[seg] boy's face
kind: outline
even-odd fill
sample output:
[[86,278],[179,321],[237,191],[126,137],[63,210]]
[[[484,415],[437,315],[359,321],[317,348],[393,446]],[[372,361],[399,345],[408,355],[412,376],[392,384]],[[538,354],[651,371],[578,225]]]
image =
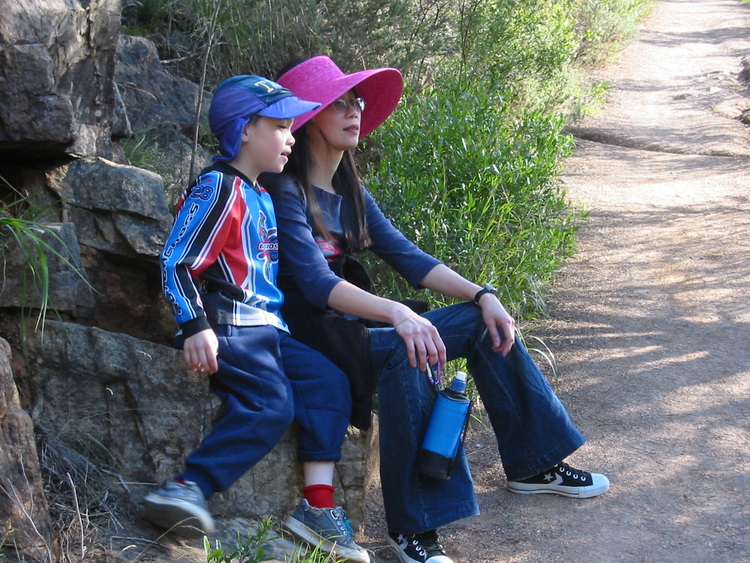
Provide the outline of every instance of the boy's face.
[[265,172],[281,172],[286,164],[295,140],[290,132],[294,119],[278,119],[260,116],[247,125],[245,131],[247,143],[243,150],[248,154],[248,162],[257,174]]

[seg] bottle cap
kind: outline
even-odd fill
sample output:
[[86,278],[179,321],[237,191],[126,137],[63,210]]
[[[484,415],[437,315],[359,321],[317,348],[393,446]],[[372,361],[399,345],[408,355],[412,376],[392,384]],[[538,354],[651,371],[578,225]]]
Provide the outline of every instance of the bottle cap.
[[459,371],[454,378],[450,386],[452,390],[461,392],[465,391],[466,385],[467,374],[465,372]]

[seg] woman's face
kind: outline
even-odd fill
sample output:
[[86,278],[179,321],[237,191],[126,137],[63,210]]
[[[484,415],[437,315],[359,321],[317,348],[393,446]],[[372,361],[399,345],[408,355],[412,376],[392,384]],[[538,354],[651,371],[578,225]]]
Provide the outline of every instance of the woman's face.
[[313,142],[325,142],[332,148],[343,151],[355,148],[359,141],[361,110],[359,104],[353,100],[357,99],[355,91],[351,90],[339,98],[345,102],[337,101],[331,104],[321,111],[312,120],[317,127],[311,128],[310,135]]

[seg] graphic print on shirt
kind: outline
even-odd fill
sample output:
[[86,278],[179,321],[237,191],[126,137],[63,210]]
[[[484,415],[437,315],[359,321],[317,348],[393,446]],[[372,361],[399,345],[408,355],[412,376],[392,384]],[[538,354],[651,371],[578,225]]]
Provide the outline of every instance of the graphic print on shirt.
[[266,281],[270,284],[274,284],[274,279],[273,266],[278,262],[279,254],[278,250],[277,227],[268,228],[268,219],[265,213],[261,210],[258,217],[258,234],[259,238],[258,247],[258,251],[255,258],[263,264],[263,275]]
[[343,249],[339,243],[340,237],[333,237],[336,239],[332,242],[321,237],[316,237],[316,242],[327,261],[330,262],[338,258],[344,254]]

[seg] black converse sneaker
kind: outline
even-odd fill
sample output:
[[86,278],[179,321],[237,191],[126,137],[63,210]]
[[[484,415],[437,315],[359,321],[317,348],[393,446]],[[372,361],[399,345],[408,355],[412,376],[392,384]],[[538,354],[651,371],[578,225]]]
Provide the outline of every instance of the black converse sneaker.
[[573,468],[564,462],[560,462],[550,469],[530,478],[517,481],[508,481],[508,489],[514,493],[529,494],[551,493],[573,498],[590,498],[606,492],[609,488],[609,479],[602,474],[590,473]]
[[407,536],[398,533],[388,532],[386,539],[388,544],[395,548],[402,563],[454,563],[447,555],[438,540],[437,532],[435,530],[415,535]]

